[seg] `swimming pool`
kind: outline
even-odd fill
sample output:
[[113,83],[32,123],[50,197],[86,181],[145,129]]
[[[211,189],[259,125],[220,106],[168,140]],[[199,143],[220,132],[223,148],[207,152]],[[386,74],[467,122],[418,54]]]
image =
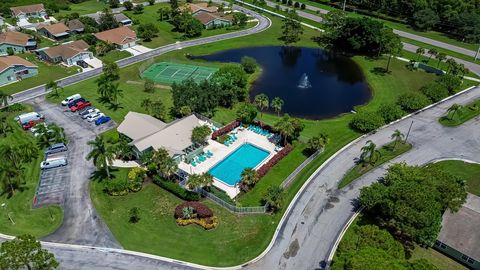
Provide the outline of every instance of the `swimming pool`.
[[214,177],[228,185],[233,186],[238,183],[241,179],[241,175],[242,171],[246,168],[254,168],[266,158],[267,158],[270,153],[251,144],[246,143],[239,147],[232,153],[225,158],[214,166],[209,172]]

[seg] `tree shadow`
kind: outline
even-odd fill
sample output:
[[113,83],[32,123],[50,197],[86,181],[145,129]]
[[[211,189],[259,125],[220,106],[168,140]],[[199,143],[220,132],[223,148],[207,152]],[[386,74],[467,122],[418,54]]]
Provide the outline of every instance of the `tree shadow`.
[[107,106],[109,110],[117,111],[119,109],[123,109],[124,107],[119,103],[120,104],[109,103],[108,106]]
[[383,76],[390,74],[391,73],[384,68],[382,67],[374,67],[370,72],[376,75]]
[[119,171],[119,169],[117,168],[112,168],[114,167],[110,168],[110,177],[109,179],[105,170],[96,170],[90,175],[90,179],[93,181],[102,182],[106,180],[111,180],[116,178],[116,176],[112,173]]

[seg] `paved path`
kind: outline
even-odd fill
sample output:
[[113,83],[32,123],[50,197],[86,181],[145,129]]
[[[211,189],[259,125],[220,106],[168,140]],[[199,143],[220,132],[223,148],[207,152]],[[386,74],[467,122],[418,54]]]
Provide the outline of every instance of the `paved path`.
[[[258,20],[258,24],[251,28],[239,31],[213,36],[185,41],[160,47],[144,53],[117,61],[118,67],[123,67],[149,59],[175,50],[183,48],[202,45],[218,41],[241,37],[261,32],[267,29],[271,26],[271,21],[266,17],[254,11],[238,6],[234,5],[234,9],[242,11]],[[65,87],[101,74],[103,68],[99,68],[73,75],[69,77],[58,80],[59,86]],[[25,101],[40,96],[45,95],[45,88],[44,85],[35,87],[19,93],[14,94],[11,104]]]

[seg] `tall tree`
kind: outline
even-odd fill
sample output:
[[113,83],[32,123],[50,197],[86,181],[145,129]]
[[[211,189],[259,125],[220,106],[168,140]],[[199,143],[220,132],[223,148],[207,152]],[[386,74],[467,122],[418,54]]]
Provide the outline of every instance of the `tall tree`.
[[319,133],[318,135],[311,137],[308,141],[307,146],[308,144],[308,149],[312,152],[314,152],[323,148],[324,148],[329,141],[328,135],[327,135],[323,133]]
[[362,162],[367,163],[371,165],[374,165],[378,159],[381,154],[380,153],[377,149],[375,144],[370,140],[368,140],[365,145],[361,148],[361,152],[360,159]]
[[281,111],[284,104],[284,101],[279,97],[275,97],[271,102],[271,106],[275,111],[277,114],[277,116],[279,116]]
[[53,95],[57,97],[59,96],[59,91],[63,90],[63,88],[59,86],[57,82],[53,80],[51,80],[46,84],[45,89],[47,91],[52,91]]
[[381,47],[381,53],[386,54],[388,54],[388,59],[386,68],[386,72],[389,72],[389,68],[391,61],[392,57],[397,56],[399,55],[402,50],[403,46],[400,39],[398,35],[395,34],[391,28],[383,28],[381,32],[382,32],[380,40],[381,40],[380,49]]
[[436,12],[428,8],[416,11],[413,15],[413,23],[416,28],[423,31],[428,31],[430,30],[436,25],[440,22],[440,19]]
[[249,124],[253,122],[257,116],[258,112],[257,108],[252,104],[248,103],[242,103],[236,112],[236,116],[238,120],[245,124]]
[[6,115],[0,115],[0,135],[4,137],[6,137],[8,132],[12,132],[13,130],[10,124],[9,123]]
[[157,11],[158,17],[159,15],[159,20],[162,21],[166,20],[171,12],[169,8],[165,7],[161,7],[163,8],[159,8]]
[[301,19],[294,9],[293,9],[287,12],[287,14],[283,20],[282,31],[282,35],[280,38],[284,43],[287,47],[288,46],[299,41],[301,36],[303,33],[303,28],[301,24]]
[[441,52],[439,53],[435,56],[438,61],[437,66],[438,69],[439,67],[441,62],[445,60],[447,58],[445,53]]
[[416,50],[416,54],[418,55],[417,59],[417,63],[420,59],[420,57],[424,55],[426,51],[424,48],[420,47],[419,46]]
[[254,102],[257,107],[260,111],[261,113],[262,118],[263,116],[263,110],[268,109],[269,105],[269,99],[267,95],[262,93],[263,94],[259,94],[254,97]]
[[49,270],[56,269],[59,265],[54,256],[54,255],[45,249],[42,249],[40,242],[30,235],[21,235],[12,240],[3,242],[0,247],[0,269],[7,269],[17,270],[24,269],[36,269]]
[[103,12],[103,14],[101,14],[99,20],[98,29],[101,31],[103,31],[119,27],[119,23],[116,20],[113,14],[110,9],[106,8],[105,8]]
[[295,132],[295,127],[292,122],[291,118],[288,114],[284,114],[283,117],[278,120],[275,124],[275,128],[279,131],[282,136],[284,140],[284,145],[288,144],[287,143],[287,138],[292,137]]
[[433,48],[432,48],[428,50],[428,54],[430,55],[428,59],[428,63],[432,57],[437,55],[438,53],[437,49]]
[[117,64],[117,63],[114,62],[109,60],[104,60],[102,63],[102,70],[104,74],[107,78],[108,80],[113,81],[117,80],[120,78],[119,73],[119,68]]
[[178,170],[178,166],[176,162],[173,158],[168,155],[164,159],[159,165],[158,163],[159,172],[164,176],[170,179],[174,173],[176,173]]
[[13,100],[13,96],[10,95],[5,93],[6,92],[0,91],[0,107],[3,106],[8,106],[9,102],[8,104],[9,100]]
[[401,130],[396,129],[391,136],[391,139],[394,140],[394,145],[393,149],[395,149],[398,143],[401,143],[404,137],[404,134],[399,131]]
[[280,210],[283,205],[285,194],[284,189],[278,186],[269,186],[263,198],[263,201],[268,204],[269,208],[274,212]]
[[94,165],[100,170],[105,170],[108,178],[111,178],[110,171],[110,167],[113,163],[115,150],[113,147],[108,145],[103,136],[98,136],[93,140],[86,143],[92,148],[87,156],[87,160],[93,160]]
[[247,191],[251,189],[259,180],[260,178],[257,171],[251,168],[246,168],[242,171],[241,175],[241,179],[240,186],[242,190],[246,192]]
[[204,144],[212,132],[209,126],[205,125],[201,125],[194,128],[193,128],[191,136],[191,140],[194,142],[201,144]]

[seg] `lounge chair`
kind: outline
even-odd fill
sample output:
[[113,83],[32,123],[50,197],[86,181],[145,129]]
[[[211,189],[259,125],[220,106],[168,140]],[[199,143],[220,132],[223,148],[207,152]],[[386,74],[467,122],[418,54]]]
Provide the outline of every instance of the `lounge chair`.
[[209,150],[208,149],[207,153],[211,158],[213,155],[213,153]]

